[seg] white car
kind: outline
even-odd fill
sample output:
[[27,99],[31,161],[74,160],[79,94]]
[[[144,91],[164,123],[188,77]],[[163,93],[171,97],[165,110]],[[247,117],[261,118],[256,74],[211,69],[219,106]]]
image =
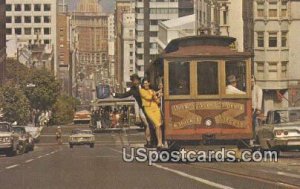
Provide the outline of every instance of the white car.
[[69,144],[70,148],[73,148],[74,145],[88,145],[92,148],[94,147],[95,141],[95,137],[92,131],[90,130],[84,130],[76,129],[72,131],[72,135],[70,135],[69,140]]
[[6,156],[13,156],[17,154],[19,149],[19,135],[13,132],[13,131],[10,124],[6,122],[0,122],[0,152],[2,152],[6,154]]
[[266,123],[260,126],[256,127],[256,137],[263,150],[290,150],[295,149],[300,150],[300,107],[293,107],[291,108],[285,108],[272,110],[268,111]]

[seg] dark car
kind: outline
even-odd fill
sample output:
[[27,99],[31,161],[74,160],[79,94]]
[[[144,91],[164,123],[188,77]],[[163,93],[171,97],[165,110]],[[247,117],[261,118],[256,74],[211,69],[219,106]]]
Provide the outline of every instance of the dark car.
[[20,153],[24,152],[33,151],[34,149],[34,140],[32,136],[27,132],[26,131],[25,127],[21,126],[13,126],[12,128],[15,133],[19,135],[19,144],[21,148],[20,149]]

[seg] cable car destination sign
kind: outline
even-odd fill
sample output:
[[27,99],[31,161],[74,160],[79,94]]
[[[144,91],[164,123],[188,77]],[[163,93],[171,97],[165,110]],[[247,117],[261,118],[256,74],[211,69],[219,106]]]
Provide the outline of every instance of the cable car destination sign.
[[207,119],[201,115],[198,114],[194,111],[201,110],[209,110],[222,111],[218,114],[212,118],[217,125],[223,124],[232,126],[236,128],[246,128],[246,120],[237,120],[236,117],[242,115],[245,111],[245,105],[240,103],[232,102],[209,101],[203,101],[201,102],[191,102],[171,105],[171,112],[172,116],[177,116],[175,117],[181,118],[180,121],[173,121],[172,127],[175,129],[181,129],[191,125],[197,125],[202,124],[203,119]]

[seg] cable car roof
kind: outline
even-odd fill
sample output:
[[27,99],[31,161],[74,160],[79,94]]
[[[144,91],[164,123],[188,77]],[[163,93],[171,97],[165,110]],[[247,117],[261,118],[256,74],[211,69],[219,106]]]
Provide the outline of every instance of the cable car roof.
[[232,37],[222,36],[202,35],[200,36],[192,36],[174,39],[166,47],[162,56],[164,58],[170,58],[193,57],[217,57],[215,58],[222,57],[250,57],[252,53],[248,52],[238,52],[229,46],[234,43],[236,39]]

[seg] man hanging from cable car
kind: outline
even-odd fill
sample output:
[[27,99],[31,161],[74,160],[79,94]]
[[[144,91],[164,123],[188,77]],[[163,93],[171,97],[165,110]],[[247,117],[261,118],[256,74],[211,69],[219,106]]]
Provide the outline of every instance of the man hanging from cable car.
[[145,147],[151,147],[155,145],[153,144],[152,144],[150,131],[149,124],[146,117],[143,109],[142,102],[139,90],[141,88],[140,85],[140,79],[138,75],[136,74],[134,74],[130,76],[130,79],[132,83],[130,90],[124,93],[113,93],[112,97],[113,96],[115,98],[124,98],[132,96],[134,97],[139,107],[139,113],[140,117],[144,124],[146,128],[145,129],[145,134],[146,142]]

